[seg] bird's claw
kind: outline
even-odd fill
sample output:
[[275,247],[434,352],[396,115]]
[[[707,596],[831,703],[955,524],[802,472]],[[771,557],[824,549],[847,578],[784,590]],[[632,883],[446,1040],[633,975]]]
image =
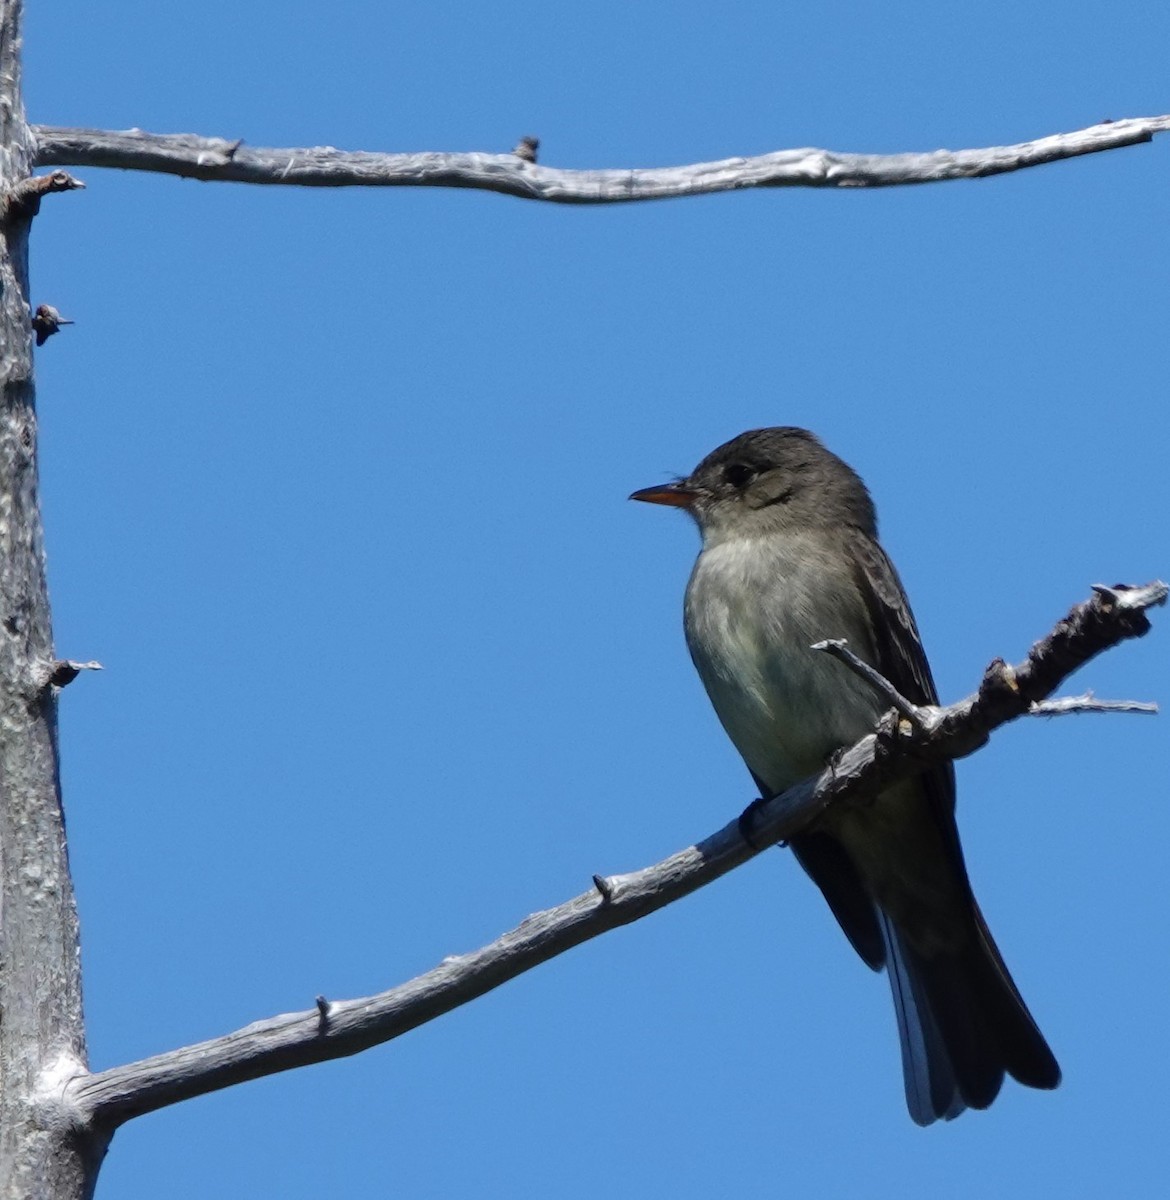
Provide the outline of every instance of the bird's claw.
[[[758,852],[765,848],[757,843],[753,836],[753,829],[759,809],[768,801],[766,797],[758,797],[749,804],[740,815],[737,822],[739,831],[742,838],[751,849]],[[783,847],[787,845],[786,841],[782,840],[775,844]]]

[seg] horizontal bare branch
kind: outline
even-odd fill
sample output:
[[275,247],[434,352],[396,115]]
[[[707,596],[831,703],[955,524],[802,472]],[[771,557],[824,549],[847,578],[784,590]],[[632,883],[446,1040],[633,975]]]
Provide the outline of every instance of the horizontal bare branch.
[[535,163],[535,138],[532,154],[347,152],[328,147],[279,149],[249,148],[236,141],[187,134],[159,135],[137,130],[119,131],[33,126],[37,165],[103,167],[161,172],[203,180],[330,187],[357,186],[423,186],[483,189],[531,199],[563,203],[607,203],[666,198],[763,187],[879,187],[991,176],[1068,158],[1146,142],[1170,127],[1170,115],[1104,122],[1075,132],[1058,134],[1015,145],[953,151],[883,155],[844,153],[808,148],[673,167],[590,170],[558,169]]
[[745,843],[738,818],[705,840],[645,870],[593,880],[596,886],[562,905],[533,915],[494,942],[474,952],[446,959],[438,967],[390,991],[357,1000],[328,1001],[320,996],[308,1011],[269,1018],[225,1036],[101,1072],[76,1075],[60,1095],[67,1119],[109,1130],[134,1116],[234,1084],[295,1067],[348,1055],[394,1038],[465,1003],[582,942],[655,911],[725,874],[773,843],[806,829],[832,804],[860,799],[935,763],[969,754],[985,742],[993,729],[1027,712],[1097,653],[1149,630],[1145,609],[1166,602],[1167,585],[1158,582],[1139,588],[1101,589],[1069,613],[1014,669],[996,659],[973,696],[946,708],[922,708],[923,726],[916,730],[907,722],[888,722],[846,751],[819,775],[752,809],[752,846]]
[[1038,716],[1054,716],[1075,713],[1120,713],[1158,715],[1159,707],[1156,703],[1130,700],[1099,700],[1090,691],[1078,696],[1073,696],[1047,700],[1035,703],[1029,709],[1029,715]]

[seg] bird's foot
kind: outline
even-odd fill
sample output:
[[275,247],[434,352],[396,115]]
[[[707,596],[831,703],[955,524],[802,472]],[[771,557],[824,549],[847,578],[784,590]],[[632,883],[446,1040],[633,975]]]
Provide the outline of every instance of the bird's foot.
[[[757,816],[762,806],[767,803],[767,798],[759,797],[751,802],[743,811],[738,818],[738,826],[740,834],[743,839],[751,849],[758,852],[766,848],[758,844],[753,835]],[[782,847],[786,846],[787,842],[782,840],[776,844]]]

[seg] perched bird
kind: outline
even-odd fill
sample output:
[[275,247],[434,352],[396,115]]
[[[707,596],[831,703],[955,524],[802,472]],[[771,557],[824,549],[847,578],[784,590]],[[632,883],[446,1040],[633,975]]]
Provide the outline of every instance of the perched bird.
[[[717,714],[766,798],[822,770],[834,753],[870,732],[887,706],[868,683],[811,644],[838,637],[914,704],[937,704],[936,687],[898,574],[877,540],[876,511],[862,479],[806,429],[781,427],[746,432],[710,453],[686,479],[634,492],[633,499],[683,508],[698,524],[703,543],[684,598],[687,646]],[[957,833],[954,768],[948,763],[886,789],[870,805],[832,807],[815,828],[790,840],[797,859],[819,888],[856,952],[873,969],[887,968],[897,1015],[908,1109],[922,1126],[993,1102],[1007,1073],[1029,1087],[1052,1089],[1060,1082],[1059,1066],[1014,985],[974,899]]]

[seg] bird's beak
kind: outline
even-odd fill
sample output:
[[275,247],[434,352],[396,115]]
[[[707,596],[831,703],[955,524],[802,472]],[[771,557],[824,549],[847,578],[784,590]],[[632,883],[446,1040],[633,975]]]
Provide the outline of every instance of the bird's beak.
[[690,509],[696,497],[696,492],[681,482],[653,486],[637,490],[630,495],[629,499],[651,503]]

